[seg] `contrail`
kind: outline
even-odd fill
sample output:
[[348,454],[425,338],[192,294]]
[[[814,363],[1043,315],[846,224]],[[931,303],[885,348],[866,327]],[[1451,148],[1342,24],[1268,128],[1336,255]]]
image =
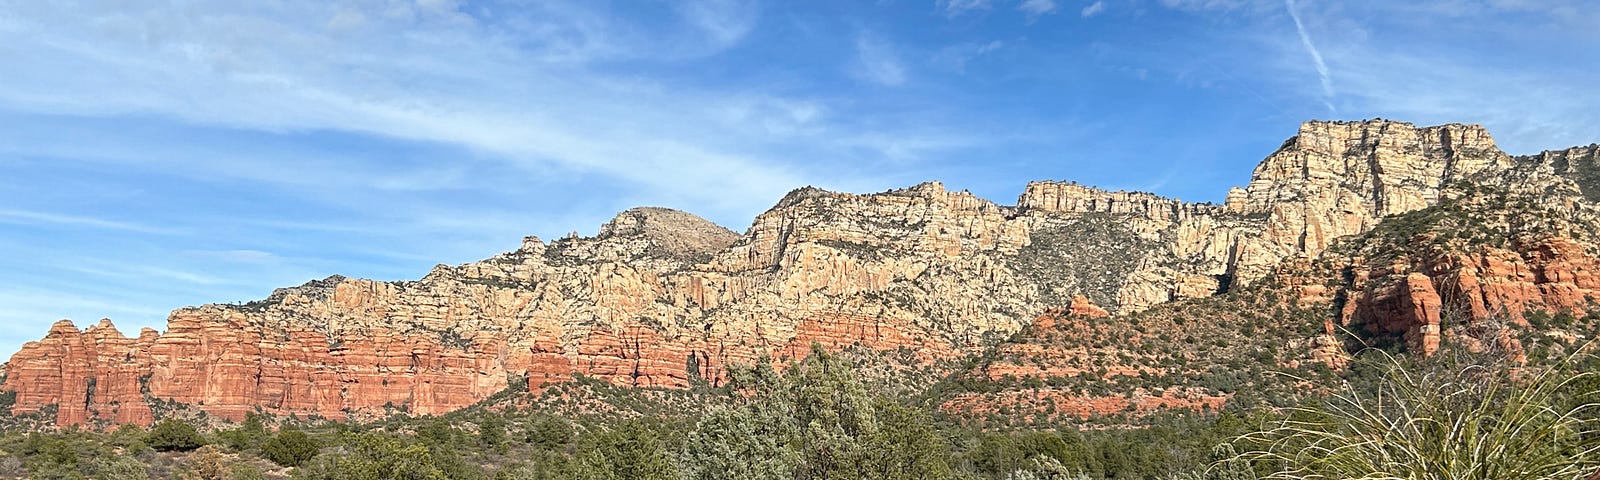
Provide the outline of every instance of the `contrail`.
[[1287,9],[1295,25],[1302,44],[1313,60],[1315,68],[1319,75],[1324,95],[1324,103],[1332,114],[1338,112],[1331,102],[1334,92],[1329,71],[1319,51],[1315,46],[1307,32],[1298,13],[1295,0],[1284,0]]

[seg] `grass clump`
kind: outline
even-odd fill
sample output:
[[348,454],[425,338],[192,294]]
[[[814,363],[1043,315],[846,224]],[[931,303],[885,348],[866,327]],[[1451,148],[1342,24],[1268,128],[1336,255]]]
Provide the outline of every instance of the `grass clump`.
[[1581,479],[1600,470],[1600,404],[1596,403],[1596,373],[1581,366],[1594,363],[1593,354],[1573,355],[1564,362],[1540,369],[1521,366],[1494,355],[1453,354],[1434,360],[1401,360],[1380,352],[1367,366],[1382,371],[1374,385],[1363,386],[1347,382],[1341,392],[1313,406],[1295,407],[1274,427],[1241,436],[1236,442],[1246,450],[1232,459],[1231,466],[1246,461],[1265,479]]

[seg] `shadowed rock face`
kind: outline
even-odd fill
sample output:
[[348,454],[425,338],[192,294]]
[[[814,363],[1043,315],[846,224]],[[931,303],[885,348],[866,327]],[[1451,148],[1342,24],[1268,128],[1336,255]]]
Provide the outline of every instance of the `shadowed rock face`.
[[[1514,160],[1499,151],[1480,127],[1457,125],[1422,128],[1397,122],[1309,123],[1258,167],[1248,187],[1231,191],[1225,205],[1188,203],[1139,192],[1112,192],[1061,182],[1030,182],[1014,206],[1004,206],[932,183],[863,196],[805,188],[789,193],[740,235],[682,211],[645,207],[620,213],[594,237],[573,236],[548,243],[530,236],[516,250],[462,266],[439,266],[418,281],[386,282],[336,277],[278,290],[265,300],[243,305],[206,305],[173,311],[166,331],[126,338],[106,321],[82,331],[65,320],[11,358],[2,389],[17,391],[16,414],[56,405],[59,424],[149,422],[174,401],[237,420],[249,411],[360,419],[402,410],[415,414],[439,413],[467,406],[525,377],[534,385],[587,375],[622,385],[684,387],[697,378],[720,383],[728,364],[804,356],[815,341],[830,349],[857,344],[879,349],[911,349],[922,362],[953,358],[1006,338],[1051,308],[1089,314],[1135,312],[1170,300],[1208,296],[1264,277],[1286,259],[1316,257],[1338,237],[1370,231],[1383,217],[1436,205],[1453,182],[1504,182],[1496,171],[1551,170],[1543,179],[1568,185],[1589,170],[1570,166],[1593,161],[1593,148]],[[1391,296],[1376,291],[1367,306],[1374,323],[1408,331],[1431,321],[1425,307],[1439,302],[1437,278],[1425,274]],[[1574,266],[1544,274],[1583,289],[1591,266]]]

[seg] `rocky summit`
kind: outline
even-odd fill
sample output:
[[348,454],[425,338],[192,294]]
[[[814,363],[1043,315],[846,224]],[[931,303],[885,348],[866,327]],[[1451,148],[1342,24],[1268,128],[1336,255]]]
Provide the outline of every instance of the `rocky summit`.
[[[250,412],[360,420],[396,413],[432,414],[461,409],[525,379],[531,385],[567,382],[580,375],[632,387],[678,387],[726,381],[729,366],[769,357],[781,364],[806,356],[813,346],[901,351],[923,365],[997,349],[1009,358],[984,362],[971,374],[995,378],[1106,370],[1106,375],[1135,376],[1159,370],[1156,354],[1134,342],[1116,346],[1118,353],[1155,362],[1093,368],[1085,334],[1101,325],[1128,326],[1123,340],[1177,335],[1207,319],[1168,314],[1175,302],[1207,301],[1243,291],[1270,292],[1308,312],[1263,326],[1283,334],[1290,352],[1269,362],[1343,365],[1350,340],[1394,343],[1426,354],[1448,341],[1515,343],[1513,336],[1491,337],[1469,327],[1497,320],[1526,327],[1532,312],[1580,313],[1600,296],[1598,144],[1514,158],[1500,150],[1483,127],[1455,124],[1427,127],[1386,120],[1307,123],[1257,166],[1249,183],[1226,192],[1225,204],[1191,203],[1140,192],[1108,191],[1069,182],[1041,181],[1028,184],[1013,205],[1002,205],[934,182],[872,194],[837,193],[808,187],[790,192],[739,234],[688,213],[658,207],[622,211],[593,237],[525,238],[517,249],[473,263],[437,267],[418,281],[383,282],[334,276],[279,290],[263,300],[240,305],[213,304],[174,310],[164,332],[147,329],[130,338],[105,319],[83,330],[65,319],[10,358],[0,390],[15,392],[13,414],[53,413],[57,425],[147,423],[175,408],[192,408],[237,421]],[[1136,408],[1215,408],[1229,396],[1178,382],[1165,391],[1085,400],[1083,413]],[[946,410],[980,410],[995,400],[967,392],[948,399]]]

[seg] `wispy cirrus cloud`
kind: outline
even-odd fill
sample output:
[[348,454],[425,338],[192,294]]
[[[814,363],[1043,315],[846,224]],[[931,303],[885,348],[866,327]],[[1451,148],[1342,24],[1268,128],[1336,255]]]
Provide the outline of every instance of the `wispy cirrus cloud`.
[[1097,0],[1080,10],[1080,17],[1087,18],[1095,16],[1105,11],[1106,7],[1103,0]]
[[[36,338],[42,335],[42,331],[37,330],[40,325],[71,317],[76,318],[75,323],[81,328],[92,325],[94,320],[111,316],[125,316],[141,318],[140,324],[148,324],[152,320],[164,319],[169,310],[131,307],[127,303],[84,295],[31,289],[0,290],[0,304],[7,305],[6,309],[0,309],[0,325],[7,329],[14,329],[9,338]],[[62,312],[65,305],[77,315],[61,316],[56,312]],[[124,334],[129,333],[127,321],[122,328]],[[49,319],[41,322],[40,318]]]
[[1024,0],[1017,5],[1017,9],[1032,18],[1052,13],[1056,11],[1058,7],[1054,0]]
[[678,12],[688,20],[690,24],[706,33],[709,38],[709,47],[715,50],[731,47],[741,41],[754,27],[757,21],[759,10],[754,2],[742,0],[708,0],[696,2],[680,2],[674,5]]
[[935,4],[937,9],[945,15],[949,17],[954,17],[969,13],[985,11],[992,8],[992,0],[936,0]]
[[[1531,2],[1494,0],[1395,2],[1366,1],[1338,2],[1239,0],[1162,0],[1166,7],[1202,15],[1243,10],[1248,14],[1233,16],[1245,26],[1244,31],[1223,33],[1218,40],[1263,52],[1260,60],[1216,59],[1207,62],[1225,62],[1183,73],[1198,79],[1208,70],[1276,109],[1314,116],[1331,115],[1335,118],[1395,118],[1426,124],[1453,122],[1481,123],[1488,127],[1502,148],[1516,155],[1593,142],[1593,129],[1583,125],[1600,124],[1600,97],[1587,92],[1600,76],[1589,68],[1571,68],[1570,58],[1594,55],[1585,45],[1593,44],[1592,29],[1570,28],[1578,11],[1573,1]],[[1265,81],[1253,86],[1228,71],[1252,72]],[[1318,111],[1293,107],[1296,99],[1319,106]],[[1481,42],[1492,31],[1493,44]]]
[[101,259],[83,259],[79,262],[62,266],[65,270],[108,279],[154,282],[175,282],[198,285],[216,285],[227,283],[223,278],[195,271],[187,271],[148,265],[134,265],[121,261],[114,262]]
[[78,215],[9,209],[0,209],[0,223],[5,223],[27,225],[36,225],[40,224],[78,228],[120,231],[162,235],[182,234],[181,230],[143,224],[142,223]]
[[854,63],[849,67],[852,74],[861,80],[884,86],[900,86],[906,83],[908,79],[907,67],[902,61],[894,46],[886,40],[871,32],[863,31],[857,35],[855,42],[856,56]]
[[1301,19],[1295,0],[1284,0],[1285,8],[1293,22],[1301,44],[1310,58],[1319,78],[1323,96],[1323,102],[1327,107],[1330,114],[1337,115],[1337,111],[1332,102],[1335,94],[1331,77],[1328,67],[1322,55],[1308,33]]
[[1425,55],[1373,47],[1342,50],[1329,60],[1345,66],[1336,71],[1336,78],[1344,88],[1340,91],[1343,99],[1376,116],[1406,119],[1421,123],[1469,122],[1485,124],[1501,147],[1513,154],[1530,154],[1545,149],[1597,142],[1594,129],[1583,125],[1600,124],[1600,100],[1586,86],[1589,81],[1600,81],[1600,77],[1591,74],[1567,78],[1552,78],[1550,74],[1444,61]]
[[986,42],[974,42],[957,44],[944,47],[932,58],[934,64],[958,73],[966,73],[968,63],[973,60],[996,51],[1004,47],[1006,43],[997,39]]
[[[694,2],[673,7],[684,18],[683,28],[639,27],[591,10],[582,2],[550,2],[520,13],[508,8],[488,15],[450,2],[406,4],[391,8],[325,7],[317,3],[284,3],[271,15],[242,15],[223,5],[197,8],[175,19],[134,5],[87,12],[41,5],[23,8],[12,24],[15,55],[38,68],[0,80],[0,104],[32,111],[92,116],[157,115],[191,123],[277,132],[332,130],[452,145],[493,154],[499,160],[534,172],[554,167],[593,172],[685,198],[729,205],[760,201],[797,184],[813,183],[745,142],[729,143],[730,128],[759,143],[798,141],[791,129],[750,130],[750,123],[727,123],[716,114],[741,98],[664,89],[662,85],[588,71],[585,65],[654,54],[650,61],[706,54],[732,46],[750,32],[759,17],[756,7],[743,1]],[[887,41],[866,37],[857,45],[862,78],[884,85],[904,84],[907,71]],[[456,174],[397,177],[370,185],[396,189],[432,188]],[[276,49],[245,42],[244,38],[275,38]],[[118,71],[118,76],[74,76],[71,71]],[[280,176],[290,172],[264,163],[261,172]],[[793,121],[792,117],[758,121],[767,125]],[[231,170],[251,168],[235,160]]]
[[193,250],[184,252],[198,257],[234,263],[265,264],[279,262],[284,259],[273,253],[259,250],[243,249],[235,249],[233,250]]
[[1253,2],[1259,2],[1267,0],[1159,0],[1162,5],[1169,8],[1194,11],[1217,10],[1226,10],[1239,8],[1250,4]]

